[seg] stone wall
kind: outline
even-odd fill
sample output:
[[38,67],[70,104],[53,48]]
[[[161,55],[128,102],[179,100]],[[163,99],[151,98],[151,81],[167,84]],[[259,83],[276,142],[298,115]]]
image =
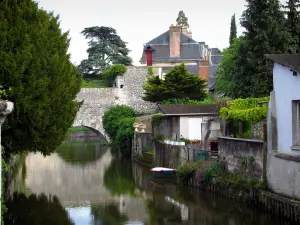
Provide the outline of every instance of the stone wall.
[[300,200],[300,156],[294,156],[286,154],[278,154],[268,153],[267,164],[267,177],[268,187],[274,192],[291,198],[295,198]]
[[80,109],[74,122],[73,126],[85,126],[90,127],[99,131],[100,133],[105,134],[104,130],[102,126],[102,117],[104,113],[109,107],[122,104],[127,105],[133,108],[139,112],[149,114],[155,112],[156,108],[156,105],[148,102],[145,102],[142,98],[144,90],[143,91],[142,85],[148,77],[147,67],[137,67],[131,66],[127,68],[127,72],[123,75],[124,79],[124,84],[123,88],[118,87],[108,88],[82,88],[76,97],[77,101],[84,101]]
[[251,139],[245,139],[225,137],[219,137],[219,158],[220,162],[225,168],[228,172],[237,173],[241,174],[241,175],[255,179],[262,180],[263,178],[264,159],[263,148],[263,141]]
[[264,121],[261,121],[257,123],[252,126],[252,138],[262,140],[264,140],[264,124],[266,124],[266,123],[265,119]]

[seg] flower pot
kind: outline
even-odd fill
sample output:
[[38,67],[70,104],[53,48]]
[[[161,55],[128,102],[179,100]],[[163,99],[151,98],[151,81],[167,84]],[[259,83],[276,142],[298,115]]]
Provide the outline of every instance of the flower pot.
[[133,128],[134,126],[136,133],[138,131],[139,125],[133,125]]

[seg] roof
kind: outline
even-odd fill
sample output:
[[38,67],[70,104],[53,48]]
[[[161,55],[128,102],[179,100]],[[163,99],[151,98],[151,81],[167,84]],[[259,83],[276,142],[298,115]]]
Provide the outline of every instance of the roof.
[[221,55],[214,55],[210,57],[211,59],[211,63],[214,65],[218,65],[222,62],[223,56]]
[[[146,43],[146,46],[151,46],[151,49],[154,50],[152,54],[152,61],[155,62],[179,62],[191,60],[200,60],[201,54],[200,44],[191,38],[186,35],[182,33],[180,37],[181,39],[180,53],[180,57],[170,57],[170,47],[169,40],[170,38],[169,31],[167,31],[157,37]],[[140,61],[142,63],[146,63],[146,55],[144,50],[141,58]]]
[[[198,76],[198,66],[196,65],[185,65],[186,68],[188,72],[194,73],[194,74]],[[165,73],[169,72],[173,67],[174,66],[167,66],[162,68],[162,72]]]
[[272,61],[277,63],[283,66],[288,67],[293,70],[299,73],[300,73],[300,54],[268,54],[264,56]]
[[210,53],[211,51],[211,54],[216,55],[220,54],[222,52],[217,48],[209,48],[210,49],[208,49]]
[[157,106],[163,114],[170,115],[178,116],[181,115],[217,115],[219,111],[220,107],[218,104],[181,104],[161,105],[161,104]]

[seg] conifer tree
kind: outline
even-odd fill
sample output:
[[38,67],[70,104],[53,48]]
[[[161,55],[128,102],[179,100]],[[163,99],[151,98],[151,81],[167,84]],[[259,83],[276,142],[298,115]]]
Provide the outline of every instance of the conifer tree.
[[182,27],[186,26],[188,29],[189,27],[188,19],[185,14],[182,10],[180,11],[179,12],[178,16],[176,20],[177,24],[181,26]]
[[239,56],[236,62],[236,72],[233,78],[236,86],[235,90],[234,97],[255,97],[268,96],[273,87],[272,74],[272,68],[263,55],[268,54],[279,54],[288,52],[290,40],[290,36],[285,27],[285,19],[283,14],[280,10],[280,5],[278,0],[247,0],[247,8],[242,15],[241,24],[246,30],[244,34],[245,36],[245,41],[240,46],[238,55]]
[[234,42],[234,41],[237,37],[237,30],[236,23],[235,14],[234,14],[231,19],[230,35],[229,41],[230,47],[231,47]]
[[3,127],[3,137],[2,142],[7,152],[12,152],[28,150],[31,151],[39,151],[45,154],[50,154],[64,139],[69,127],[71,127],[76,115],[79,104],[74,100],[80,89],[81,79],[77,75],[76,67],[70,61],[70,57],[68,53],[69,42],[68,33],[62,33],[59,23],[59,18],[52,14],[38,8],[38,4],[31,0],[20,0],[16,1],[8,0],[0,0],[0,83],[6,91],[6,95],[5,99],[15,103],[15,108],[12,114],[7,119]]
[[300,14],[299,10],[300,6],[300,0],[289,0],[284,7],[284,8],[288,10],[286,12],[287,16],[286,25],[287,29],[290,34],[292,39],[290,45],[291,53],[299,52],[300,48]]

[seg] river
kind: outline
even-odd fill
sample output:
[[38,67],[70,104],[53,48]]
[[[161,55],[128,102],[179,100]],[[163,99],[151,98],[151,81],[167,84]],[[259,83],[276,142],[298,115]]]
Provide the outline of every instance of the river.
[[290,225],[291,223],[259,210],[255,207],[237,203],[233,201],[191,188],[180,188],[171,181],[164,182],[151,180],[149,169],[144,168],[127,160],[121,159],[113,154],[111,150],[97,142],[65,142],[52,155],[45,157],[40,154],[31,153],[24,157],[20,157],[20,162],[15,169],[14,178],[10,186],[11,196],[6,202],[8,209],[5,218],[5,225],[19,224],[26,225],[119,225],[123,224],[172,225],[182,224],[199,225]]

